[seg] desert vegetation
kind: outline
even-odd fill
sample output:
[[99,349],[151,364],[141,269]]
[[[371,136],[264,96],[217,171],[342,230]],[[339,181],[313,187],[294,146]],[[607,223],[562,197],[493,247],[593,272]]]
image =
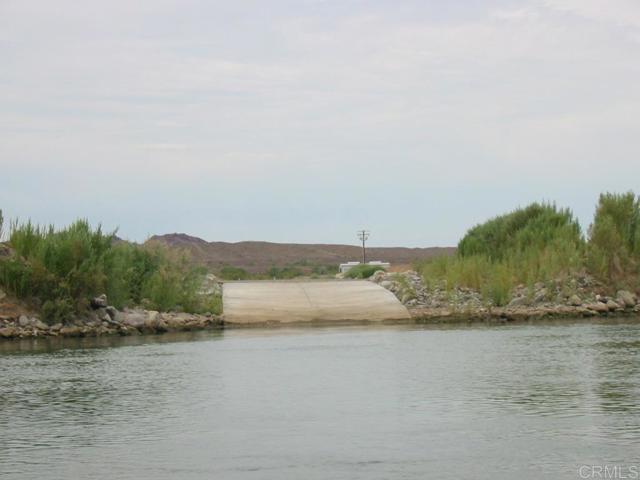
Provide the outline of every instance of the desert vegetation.
[[600,196],[592,224],[585,234],[570,210],[559,208],[555,205],[535,203],[494,218],[469,230],[459,243],[456,255],[420,261],[416,266],[427,285],[438,285],[446,288],[465,287],[481,292],[484,298],[497,306],[508,303],[513,288],[521,284],[532,288],[534,284],[563,280],[579,274],[590,274],[603,283],[612,292],[620,288],[636,289],[640,286],[638,264],[640,257],[640,202],[633,192],[623,194],[605,193]]
[[299,262],[293,265],[280,266],[272,266],[266,271],[254,273],[240,267],[227,265],[218,270],[217,274],[221,279],[226,280],[288,280],[304,276],[310,276],[311,278],[332,277],[338,272],[338,265],[315,265],[308,262]]
[[188,312],[219,312],[222,303],[217,296],[198,294],[205,271],[194,267],[184,253],[153,243],[138,245],[115,240],[115,232],[103,232],[100,226],[92,228],[86,220],[79,220],[60,230],[52,226],[40,226],[29,222],[12,221],[8,233],[8,244],[13,253],[0,259],[0,285],[17,297],[41,309],[43,318],[50,322],[63,321],[86,310],[92,297],[105,293],[113,305],[118,308],[141,305],[154,310],[178,310]]
[[350,269],[344,274],[344,278],[357,279],[365,279],[370,277],[376,272],[384,269],[381,265],[375,265],[361,264],[355,266]]

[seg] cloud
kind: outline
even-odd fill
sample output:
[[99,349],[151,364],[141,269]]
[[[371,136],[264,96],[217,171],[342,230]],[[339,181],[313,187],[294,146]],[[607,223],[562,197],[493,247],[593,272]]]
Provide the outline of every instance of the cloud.
[[598,0],[544,0],[544,4],[550,8],[569,13],[591,20],[598,22],[609,23],[618,26],[630,26],[636,28],[640,28],[640,4],[633,0],[610,0],[606,1]]
[[[400,243],[412,233],[417,210],[450,204],[443,216],[459,218],[460,230],[449,226],[441,236],[453,244],[465,225],[531,199],[582,196],[580,184],[596,194],[601,187],[627,189],[630,178],[639,173],[640,68],[635,60],[640,19],[635,2],[617,0],[613,9],[594,1],[546,0],[483,2],[459,9],[446,2],[267,2],[119,2],[47,2],[5,1],[0,9],[0,53],[4,67],[0,72],[0,164],[0,202],[31,217],[39,205],[16,201],[36,177],[42,181],[53,222],[59,217],[55,207],[80,199],[89,211],[107,176],[121,184],[111,206],[119,212],[121,230],[144,228],[145,233],[160,231],[157,217],[140,226],[140,214],[128,216],[125,202],[137,202],[128,192],[152,196],[155,208],[169,208],[171,199],[154,196],[160,188],[194,201],[194,218],[214,202],[227,223],[210,235],[231,239],[251,229],[241,218],[259,210],[263,219],[274,219],[291,201],[286,192],[294,192],[297,209],[283,219],[294,230],[310,211],[325,226],[333,212],[341,211],[345,223],[377,218],[376,211],[385,211],[389,243]],[[253,238],[271,238],[284,230],[262,225]],[[456,191],[476,192],[473,205],[458,205]],[[397,199],[392,212],[381,207],[380,192]],[[220,200],[232,198],[243,191],[242,210]],[[182,229],[196,233],[203,227],[194,220]],[[74,192],[64,187],[70,178],[83,185]],[[357,204],[358,208],[340,209],[341,204]],[[424,243],[435,233],[425,230]]]
[[166,143],[155,143],[151,144],[144,144],[138,146],[141,148],[147,150],[172,151],[179,151],[184,150],[189,148],[189,146],[184,144]]

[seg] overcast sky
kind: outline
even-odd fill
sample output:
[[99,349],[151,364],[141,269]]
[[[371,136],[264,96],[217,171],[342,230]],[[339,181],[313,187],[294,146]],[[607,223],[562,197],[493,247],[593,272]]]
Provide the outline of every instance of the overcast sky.
[[600,191],[640,190],[640,3],[636,0],[443,1],[439,0],[258,0],[254,1],[132,0],[0,0],[0,207],[7,216],[63,225],[80,216],[119,230],[121,236],[138,241],[155,233],[186,232],[209,240],[356,243],[355,229],[370,228],[372,245],[434,246],[455,244],[467,228],[494,215],[537,200],[550,200],[572,208],[586,227]]

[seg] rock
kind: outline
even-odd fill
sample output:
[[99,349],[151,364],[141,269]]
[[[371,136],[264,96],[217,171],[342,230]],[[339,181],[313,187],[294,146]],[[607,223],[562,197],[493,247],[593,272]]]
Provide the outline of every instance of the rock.
[[518,297],[514,298],[509,302],[508,307],[511,308],[523,306],[525,306],[529,303],[527,297],[521,296],[522,297]]
[[108,313],[106,308],[101,308],[97,310],[96,309],[97,320],[101,321],[100,322],[100,323],[105,322],[109,322],[111,321],[111,317]]
[[203,279],[203,281],[197,293],[204,296],[211,295],[217,295],[222,293],[222,284],[220,280],[216,276],[212,274],[207,274]]
[[5,292],[1,289],[0,290],[0,301],[4,299],[7,296]]
[[62,327],[59,331],[60,335],[66,336],[73,337],[81,336],[83,332],[81,328],[77,326],[64,326],[66,327]]
[[633,308],[637,303],[637,299],[636,295],[626,290],[621,290],[617,292],[617,296],[618,302],[624,307]]
[[597,315],[597,312],[589,309],[589,308],[583,306],[579,306],[577,309],[578,313],[583,314],[581,315],[589,317]]
[[381,270],[376,272],[368,279],[376,283],[380,283],[386,276],[386,272]]
[[413,295],[409,293],[405,293],[402,297],[401,299],[401,303],[403,304],[407,304],[409,301],[414,299],[414,297]]
[[535,295],[534,296],[533,303],[544,303],[548,295],[548,290],[544,288],[538,291],[537,291]]
[[13,255],[14,253],[12,249],[7,245],[3,243],[0,243],[0,257],[8,257]]
[[155,331],[158,326],[159,322],[159,312],[155,311],[149,311],[146,315],[143,325],[145,331],[151,332]]
[[572,306],[576,306],[577,307],[582,305],[582,301],[578,295],[574,294],[568,300],[568,304]]
[[173,314],[172,316],[164,317],[166,322],[167,328],[173,330],[178,330],[182,329],[186,322],[186,318],[180,315]]
[[17,336],[18,335],[18,331],[16,328],[12,327],[7,327],[3,328],[0,328],[0,337],[7,338],[13,338]]
[[50,330],[54,331],[58,331],[62,329],[63,326],[62,323],[56,323],[50,327]]
[[380,282],[380,286],[384,287],[382,288],[391,289],[393,286],[394,282],[387,280]]
[[587,308],[593,311],[600,313],[605,313],[609,311],[609,309],[605,303],[599,302],[598,302],[591,304],[587,305]]
[[21,315],[19,318],[18,322],[20,327],[26,327],[30,325],[31,325],[31,320],[27,317],[25,315]]
[[119,312],[118,311],[115,307],[111,306],[107,306],[105,309],[106,312],[109,316],[112,321],[116,321],[117,316]]
[[40,330],[49,330],[50,327],[39,319],[32,319],[32,325],[36,328]]
[[137,310],[129,310],[120,313],[119,317],[122,317],[122,322],[126,325],[131,326],[136,328],[144,326],[147,315],[145,311]]
[[155,328],[157,332],[164,332],[168,331],[169,328],[167,323],[163,317],[159,316],[156,323]]
[[612,300],[609,300],[606,304],[610,312],[611,311],[615,311],[619,309],[620,309],[620,305]]
[[103,294],[97,297],[96,297],[91,300],[91,307],[95,309],[104,308],[108,307],[108,303],[106,294]]

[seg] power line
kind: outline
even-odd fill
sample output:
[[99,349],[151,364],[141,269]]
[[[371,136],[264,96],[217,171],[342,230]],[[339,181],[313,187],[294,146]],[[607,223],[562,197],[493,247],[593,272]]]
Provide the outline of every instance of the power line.
[[357,231],[358,237],[362,242],[362,263],[366,265],[366,247],[365,243],[367,239],[368,239],[370,235],[370,231],[366,230],[361,230]]

